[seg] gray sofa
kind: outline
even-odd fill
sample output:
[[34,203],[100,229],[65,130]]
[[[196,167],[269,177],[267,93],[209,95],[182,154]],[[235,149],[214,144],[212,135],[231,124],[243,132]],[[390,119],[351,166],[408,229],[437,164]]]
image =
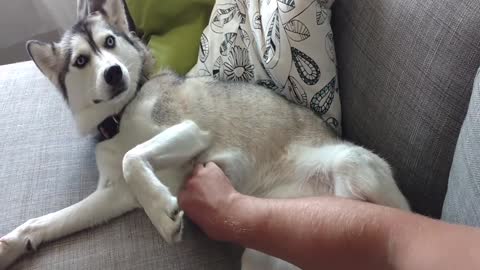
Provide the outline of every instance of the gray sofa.
[[[443,207],[445,220],[480,226],[479,196],[480,192],[478,148],[480,141],[479,128],[475,121],[479,115],[480,93],[476,92],[469,115],[462,131],[454,163],[455,149],[461,128],[467,112],[476,70],[480,64],[480,0],[336,0],[333,19],[342,102],[344,135],[349,140],[372,149],[387,159],[394,168],[397,181],[417,213],[441,218]],[[0,235],[5,234],[28,219],[61,209],[81,200],[95,189],[97,174],[93,152],[95,138],[81,138],[76,134],[70,114],[61,98],[30,61],[0,67],[0,188]],[[42,246],[39,251],[20,260],[11,269],[190,269],[195,270],[238,269],[239,248],[209,240],[194,226],[188,223],[183,243],[167,247],[141,210],[136,211],[103,225]],[[452,180],[447,183],[453,162]],[[444,207],[444,200],[448,184],[449,190]]]

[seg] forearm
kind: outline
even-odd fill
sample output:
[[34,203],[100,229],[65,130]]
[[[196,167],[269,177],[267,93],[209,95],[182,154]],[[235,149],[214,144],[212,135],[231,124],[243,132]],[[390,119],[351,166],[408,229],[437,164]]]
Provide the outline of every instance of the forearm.
[[388,263],[388,247],[385,238],[389,234],[372,209],[366,209],[361,205],[345,200],[334,200],[327,198],[280,200],[260,199],[241,195],[234,204],[231,212],[236,214],[232,217],[226,218],[235,222],[227,223],[232,232],[226,234],[232,237],[229,241],[235,242],[243,246],[255,249],[287,260],[306,270],[323,268],[328,269],[387,269]]
[[[442,260],[435,257],[438,248],[449,239],[435,240],[435,234],[450,228],[458,238],[467,235],[465,228],[442,224],[433,220],[397,210],[370,204],[330,197],[308,199],[280,200],[261,199],[239,195],[229,212],[236,214],[225,219],[230,232],[226,234],[232,236],[228,240],[287,260],[306,270],[322,268],[329,269],[406,269],[450,269],[452,268],[433,268],[421,258],[430,258],[432,262]],[[478,233],[473,235],[469,232],[470,237],[478,237]],[[434,265],[442,267],[442,263]],[[436,246],[429,244],[434,242]]]
[[357,269],[380,270],[423,270],[480,269],[480,230],[463,226],[452,225],[417,215],[377,205],[332,197],[320,197],[308,199],[275,200],[250,197],[237,193],[219,167],[212,163],[195,167],[192,178],[188,180],[179,196],[179,202],[190,218],[204,230],[212,239],[234,242],[246,247],[255,249],[293,263],[305,270],[327,269],[346,270]]

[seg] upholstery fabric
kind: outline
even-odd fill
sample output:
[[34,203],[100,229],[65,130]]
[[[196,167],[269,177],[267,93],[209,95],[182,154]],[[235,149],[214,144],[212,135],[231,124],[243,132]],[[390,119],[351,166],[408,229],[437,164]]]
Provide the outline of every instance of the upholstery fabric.
[[480,226],[480,129],[480,69],[476,78],[468,112],[459,137],[448,184],[448,189],[442,213],[442,218],[446,221],[473,226]]
[[396,179],[416,212],[436,217],[440,217],[456,142],[466,111],[476,70],[480,64],[480,0],[365,0],[361,1],[337,0],[334,15],[334,31],[336,44],[343,119],[342,126],[346,138],[373,150],[388,160],[395,171]]
[[341,133],[341,112],[336,69],[336,60],[332,29],[330,25],[332,0],[285,0],[273,1],[217,0],[212,12],[209,25],[205,29],[202,35],[198,61],[188,76],[211,76],[220,80],[255,83],[262,85],[285,97],[289,100],[314,111],[339,134]]
[[[80,138],[76,133],[70,113],[60,95],[39,71],[31,61],[12,65],[0,66],[0,144],[0,185],[2,192],[0,199],[0,235],[6,234],[29,219],[43,215],[66,207],[79,201],[95,190],[97,174],[95,162],[93,138]],[[11,269],[132,269],[154,269],[211,270],[238,269],[238,260],[232,259],[237,250],[229,246],[210,241],[191,224],[187,224],[183,242],[170,246],[165,243],[142,211],[136,211],[106,224],[41,246],[39,251],[20,260]]]

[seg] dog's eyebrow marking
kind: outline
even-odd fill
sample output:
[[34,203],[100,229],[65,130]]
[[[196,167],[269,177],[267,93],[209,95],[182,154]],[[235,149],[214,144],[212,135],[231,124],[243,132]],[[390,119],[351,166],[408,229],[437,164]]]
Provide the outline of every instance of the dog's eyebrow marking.
[[54,55],[57,56],[57,50],[54,43],[53,42],[49,42],[51,43],[49,44],[51,48]]
[[93,38],[92,32],[91,31],[89,22],[85,20],[83,20],[74,25],[73,30],[72,32],[75,34],[79,34],[83,35],[86,40],[89,44],[92,50],[95,54],[99,54],[100,50],[96,44]]
[[63,67],[58,76],[58,80],[60,88],[61,91],[63,96],[67,102],[68,104],[68,97],[66,85],[65,80],[66,74],[67,74],[69,70],[69,66],[71,61],[72,50],[73,49],[69,48],[66,53]]
[[[66,54],[65,58],[65,62],[63,67],[59,74],[57,79],[59,84],[60,90],[60,91],[62,95],[68,103],[68,97],[66,87],[65,79],[66,75],[69,70],[69,67],[71,55],[71,49],[69,49]],[[52,41],[49,45],[51,48],[53,53],[59,60],[58,56],[59,57],[57,49],[54,43]]]
[[140,49],[137,44],[134,43],[132,39],[130,39],[126,33],[117,31],[117,30],[112,28],[112,30],[116,35],[121,37],[126,41],[138,51],[140,51]]
[[29,252],[34,251],[33,245],[32,244],[29,238],[27,241],[26,248],[26,250]]

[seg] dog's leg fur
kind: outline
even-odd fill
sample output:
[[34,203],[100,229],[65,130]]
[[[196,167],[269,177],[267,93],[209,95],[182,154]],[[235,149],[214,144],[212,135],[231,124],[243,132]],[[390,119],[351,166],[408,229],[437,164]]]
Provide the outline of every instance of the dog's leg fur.
[[334,192],[336,196],[366,201],[373,203],[390,207],[402,209],[406,211],[410,211],[409,204],[399,189],[395,182],[391,168],[384,160],[370,151],[362,147],[347,143],[333,145],[328,145],[317,149],[317,157],[328,154],[328,157],[323,164],[332,174],[334,185]]
[[121,215],[138,207],[136,200],[124,186],[117,185],[103,189],[99,189],[83,200],[73,205],[53,213],[37,218],[31,219],[0,239],[0,269],[4,269],[22,255],[27,252],[35,250],[41,243],[53,240],[104,222],[110,219]]
[[192,121],[186,121],[165,130],[148,141],[137,146],[128,152],[123,159],[123,171],[125,180],[150,219],[165,240],[170,243],[177,242],[181,240],[183,226],[183,211],[179,211],[176,197],[173,196],[168,188],[156,176],[153,168],[160,170],[170,167],[177,167],[183,165],[195,157],[210,146],[211,138],[208,133],[204,132]]

